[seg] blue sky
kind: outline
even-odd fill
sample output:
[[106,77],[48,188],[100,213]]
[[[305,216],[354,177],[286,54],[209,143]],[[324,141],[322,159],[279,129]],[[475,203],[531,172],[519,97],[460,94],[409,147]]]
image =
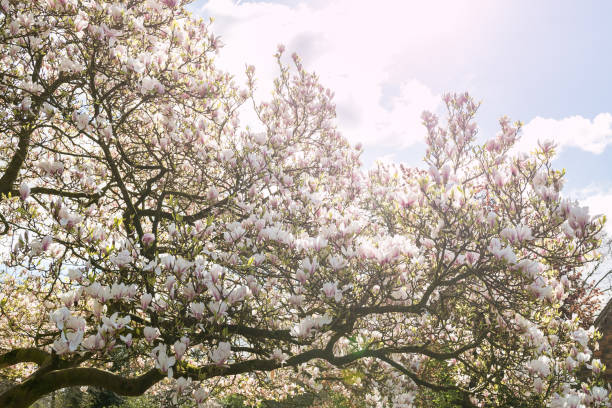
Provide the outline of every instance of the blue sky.
[[351,141],[364,143],[366,167],[380,156],[418,166],[424,150],[420,112],[425,109],[441,112],[440,94],[450,91],[468,91],[482,103],[478,119],[481,138],[487,138],[496,134],[498,117],[504,114],[525,123],[523,149],[528,150],[539,139],[554,139],[560,146],[556,166],[567,170],[566,195],[579,199],[595,213],[606,213],[612,218],[612,29],[609,23],[612,12],[612,1],[404,1],[380,0],[373,2],[359,0],[263,1],[201,0],[189,7],[197,14],[216,18],[211,30],[221,36],[225,45],[218,58],[218,64],[241,80],[245,63],[256,65],[262,97],[266,95],[276,72],[272,56],[278,43],[286,44],[289,53],[298,52],[307,68],[318,72],[324,85],[336,92],[339,128]]

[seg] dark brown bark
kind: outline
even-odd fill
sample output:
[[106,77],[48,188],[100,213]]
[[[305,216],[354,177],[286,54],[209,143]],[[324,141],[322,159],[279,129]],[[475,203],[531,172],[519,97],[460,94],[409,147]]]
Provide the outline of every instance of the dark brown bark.
[[94,368],[68,368],[49,372],[41,376],[35,376],[12,388],[0,395],[0,407],[7,408],[26,408],[45,395],[60,389],[71,386],[94,386],[112,391],[119,395],[130,396],[136,396],[141,395],[153,385],[165,377],[158,369],[152,369],[136,378],[127,378],[102,370]]
[[0,180],[0,196],[8,194],[13,188],[13,185],[27,155],[30,142],[31,130],[25,129],[19,133],[19,140],[17,148]]

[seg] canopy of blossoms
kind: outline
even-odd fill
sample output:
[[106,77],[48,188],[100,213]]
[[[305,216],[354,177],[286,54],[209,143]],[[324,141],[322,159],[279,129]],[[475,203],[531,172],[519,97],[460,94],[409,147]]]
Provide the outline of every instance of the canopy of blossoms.
[[[305,71],[297,55],[288,60],[281,45],[276,55],[280,72],[268,102],[254,99],[255,69],[247,67],[248,83],[241,85],[213,65],[220,43],[205,22],[188,14],[180,0],[128,0],[121,2],[74,0],[1,0],[0,75],[0,369],[16,381],[0,398],[0,407],[26,407],[47,393],[69,386],[97,386],[124,395],[170,392],[175,403],[211,406],[222,396],[239,392],[255,400],[326,388],[358,397],[372,407],[425,406],[431,393],[447,393],[463,406],[501,406],[610,407],[610,391],[598,377],[604,367],[592,357],[598,334],[588,326],[595,300],[581,291],[580,269],[597,258],[604,221],[561,195],[564,174],[551,166],[555,146],[545,143],[530,155],[512,153],[521,126],[502,117],[498,134],[481,145],[476,142],[478,104],[468,94],[446,94],[447,120],[424,112],[428,149],[423,170],[382,163],[365,172],[360,163],[361,147],[352,147],[334,126],[333,93],[319,84],[316,75]],[[253,109],[258,124],[242,124],[239,112]]]

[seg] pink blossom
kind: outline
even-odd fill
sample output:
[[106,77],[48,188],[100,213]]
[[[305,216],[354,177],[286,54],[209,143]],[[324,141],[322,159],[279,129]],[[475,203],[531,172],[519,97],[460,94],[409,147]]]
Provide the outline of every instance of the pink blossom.
[[158,329],[157,328],[149,327],[148,326],[144,328],[143,333],[144,336],[146,340],[149,344],[152,344],[155,339],[159,337],[160,334]]
[[206,195],[208,200],[214,202],[218,199],[219,193],[219,192],[215,186],[211,186],[207,191]]
[[176,341],[174,344],[174,348],[176,360],[181,360],[187,348],[186,344],[180,341]]
[[205,309],[206,311],[204,303],[191,303],[190,306],[191,315],[195,318],[199,320],[202,319]]
[[231,355],[231,348],[230,343],[226,342],[220,342],[218,346],[213,350],[209,354],[210,359],[218,366],[224,365]]
[[154,241],[155,240],[155,236],[151,233],[145,233],[142,238],[142,241],[145,246],[147,246],[151,245]]
[[29,185],[25,182],[24,182],[20,184],[19,192],[21,200],[25,200],[29,197],[31,189],[30,189]]
[[147,310],[148,307],[151,303],[152,299],[152,295],[148,293],[145,293],[141,295],[140,300],[141,307],[143,310]]

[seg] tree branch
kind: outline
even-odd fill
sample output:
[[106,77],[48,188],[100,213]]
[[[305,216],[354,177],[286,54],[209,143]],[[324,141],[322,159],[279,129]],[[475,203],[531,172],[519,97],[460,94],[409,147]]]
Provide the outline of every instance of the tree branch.
[[4,354],[0,355],[0,369],[4,368],[9,367],[16,364],[29,362],[34,363],[38,365],[42,365],[51,358],[51,354],[39,349],[33,348],[23,348],[21,349],[15,349],[11,351]]
[[42,396],[62,388],[74,386],[95,386],[126,396],[136,396],[141,395],[153,385],[165,377],[158,369],[152,369],[135,378],[127,378],[102,370],[94,368],[69,368],[49,372],[39,377],[31,378],[0,395],[0,406],[7,408],[26,408]]

